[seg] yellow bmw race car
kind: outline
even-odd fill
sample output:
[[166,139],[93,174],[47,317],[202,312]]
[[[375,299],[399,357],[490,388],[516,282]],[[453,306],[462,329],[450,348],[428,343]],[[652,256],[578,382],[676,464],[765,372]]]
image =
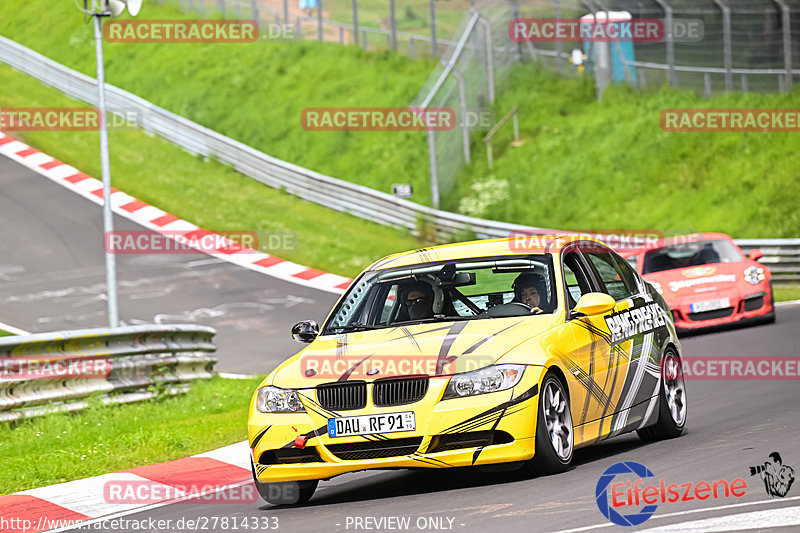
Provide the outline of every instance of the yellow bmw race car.
[[295,339],[310,345],[271,371],[255,393],[250,406],[248,428],[253,474],[261,497],[276,504],[305,503],[313,494],[319,481],[348,472],[370,469],[482,466],[520,467],[530,474],[553,474],[569,468],[574,450],[635,429],[644,440],[678,437],[685,427],[687,408],[684,379],[680,370],[680,347],[669,310],[661,296],[620,257],[599,241],[575,236],[518,236],[514,238],[452,244],[392,255],[375,262],[352,283],[321,327],[315,321],[302,321],[291,329]]

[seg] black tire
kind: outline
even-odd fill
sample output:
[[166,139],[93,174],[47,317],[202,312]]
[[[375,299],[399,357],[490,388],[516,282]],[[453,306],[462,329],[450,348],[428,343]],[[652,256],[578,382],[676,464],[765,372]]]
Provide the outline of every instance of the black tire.
[[[543,381],[539,396],[539,402],[535,436],[535,454],[533,458],[523,464],[522,471],[528,475],[548,475],[560,473],[566,471],[571,463],[574,450],[574,431],[571,414],[569,398],[565,386],[554,372],[548,372]],[[552,387],[560,392],[565,420],[559,421],[547,416],[545,404],[550,399],[546,397]],[[556,449],[547,426],[548,421],[561,425],[564,436],[568,441],[568,451]],[[563,437],[560,443],[564,444]]]
[[[674,349],[668,348],[661,360],[661,381],[659,393],[658,421],[653,425],[637,430],[638,436],[644,441],[654,441],[675,438],[681,435],[685,427],[688,410],[686,396],[685,379],[683,375],[680,357]],[[680,396],[676,395],[675,401],[678,413],[681,412],[679,403],[682,407],[682,415],[677,415],[678,421],[671,410],[668,395],[668,390],[676,380],[680,382]],[[669,369],[670,360],[677,361],[677,369]]]
[[277,483],[263,483],[259,482],[256,476],[255,469],[251,461],[251,469],[256,487],[261,498],[266,502],[273,505],[297,505],[307,503],[313,495],[318,485],[319,480],[294,481]]

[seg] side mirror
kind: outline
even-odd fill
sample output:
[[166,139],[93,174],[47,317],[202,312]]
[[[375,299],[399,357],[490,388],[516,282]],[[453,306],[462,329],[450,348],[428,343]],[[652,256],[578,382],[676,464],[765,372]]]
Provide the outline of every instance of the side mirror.
[[763,257],[764,254],[763,254],[761,250],[755,248],[750,250],[749,254],[749,258],[754,261],[756,261]]
[[295,341],[305,343],[311,343],[319,334],[319,324],[313,320],[305,320],[294,325],[291,330],[291,334]]
[[571,313],[575,314],[577,313],[586,316],[592,316],[606,314],[614,309],[616,302],[611,296],[603,293],[593,292],[582,295]]

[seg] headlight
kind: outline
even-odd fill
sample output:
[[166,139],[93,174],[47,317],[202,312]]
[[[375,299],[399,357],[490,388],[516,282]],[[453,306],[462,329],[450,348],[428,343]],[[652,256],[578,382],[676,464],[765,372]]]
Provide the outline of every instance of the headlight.
[[765,275],[764,270],[762,267],[751,266],[744,270],[744,279],[749,283],[754,285],[759,283],[765,279]]
[[267,386],[258,390],[256,405],[257,410],[263,413],[279,413],[306,412],[297,390],[290,390]]
[[659,293],[657,294],[663,294],[663,290],[661,284],[655,281],[648,281],[646,282],[652,285],[654,289]]
[[457,398],[505,390],[515,386],[521,379],[524,371],[525,365],[497,365],[471,372],[453,375],[444,394],[443,399]]

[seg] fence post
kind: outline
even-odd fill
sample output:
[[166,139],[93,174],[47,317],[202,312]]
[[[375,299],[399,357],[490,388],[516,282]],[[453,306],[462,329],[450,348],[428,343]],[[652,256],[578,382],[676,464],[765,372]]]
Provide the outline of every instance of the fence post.
[[711,82],[710,75],[707,71],[705,74],[704,72],[704,96],[707,98],[711,98],[712,94]]
[[485,31],[486,60],[488,77],[488,93],[489,103],[493,105],[495,98],[494,68],[493,51],[493,43],[491,26],[491,22],[483,15],[479,13],[479,21],[483,24]]
[[463,75],[454,68],[452,72],[458,82],[461,120],[462,124],[462,139],[464,159],[467,164],[471,164],[471,159],[469,137],[469,133],[467,123],[467,110],[465,85]]
[[322,0],[318,0],[317,14],[318,26],[318,41],[323,42],[323,2]]
[[283,0],[283,9],[284,17],[283,21],[284,27],[287,27],[290,23],[289,19],[289,15],[288,0]]
[[[259,12],[257,7],[256,0],[251,0],[251,16],[253,20],[255,20],[257,24],[260,22]],[[199,0],[198,4],[202,3]]]
[[428,127],[427,137],[428,137],[429,162],[430,168],[430,181],[432,200],[432,205],[435,209],[439,209],[439,199],[438,176],[435,146],[434,131]]
[[[556,64],[558,74],[563,74],[562,57],[562,45],[561,40],[556,40],[555,46],[556,50]],[[559,0],[550,0],[554,10],[554,15],[555,19],[561,19],[561,10]]]
[[742,92],[746,94],[748,91],[748,85],[747,78],[745,74],[742,74],[741,79],[741,84]]
[[730,8],[720,0],[712,0],[721,10],[723,17],[724,60],[725,68],[725,83],[726,91],[731,91],[733,88],[732,61],[731,25]]
[[340,24],[339,29],[339,42],[340,44],[344,44],[344,30],[342,26]]
[[396,21],[395,0],[390,0],[390,20],[391,42],[391,46],[394,51],[397,51],[397,42],[396,25]]
[[412,59],[415,58],[415,40],[413,36],[412,35],[409,39],[409,54]]
[[302,40],[302,32],[301,19],[299,15],[296,18],[295,27],[296,25],[296,39],[301,40]]
[[786,78],[782,88],[788,93],[791,93],[793,84],[792,71],[792,48],[791,23],[791,12],[789,7],[785,0],[774,0],[781,9],[782,15],[783,38],[784,54],[784,61],[786,72]]
[[354,43],[357,47],[359,43],[358,28],[358,0],[352,0],[353,12],[353,28]]
[[664,0],[654,0],[665,11],[665,18],[664,23],[666,27],[666,56],[668,67],[668,77],[670,86],[675,87],[678,85],[677,78],[677,74],[675,68],[674,41],[673,28],[673,8]]
[[430,0],[431,27],[431,34],[432,52],[433,56],[437,56],[437,48],[436,25],[436,21],[435,0]]

